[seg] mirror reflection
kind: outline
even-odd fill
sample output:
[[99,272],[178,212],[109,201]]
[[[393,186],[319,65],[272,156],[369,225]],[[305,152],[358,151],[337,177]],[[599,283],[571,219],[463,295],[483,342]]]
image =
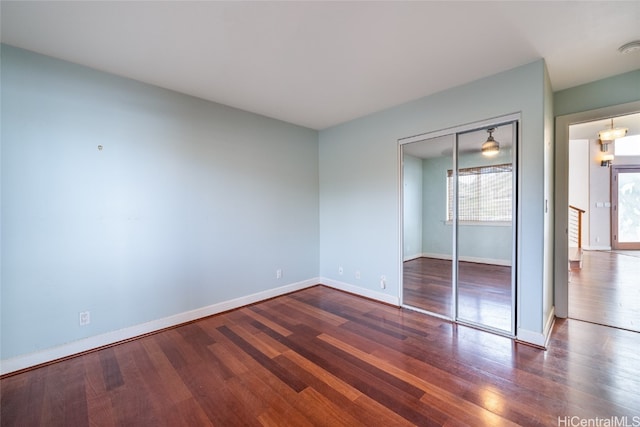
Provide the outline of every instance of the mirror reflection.
[[[505,331],[511,331],[512,309],[512,270],[513,224],[512,220],[514,190],[513,145],[514,125],[503,125],[490,132],[485,129],[458,135],[457,227],[457,287],[458,319]],[[488,154],[477,149],[479,141],[488,140],[492,137],[497,143],[497,151]]]
[[455,135],[448,135],[443,137],[416,142],[403,147],[404,181],[404,231],[403,300],[405,304],[448,317],[453,317],[452,296],[452,249],[453,233],[451,224],[445,220],[448,182],[447,171],[453,169],[453,152],[455,141]]
[[503,331],[513,333],[513,280],[514,230],[512,218],[514,209],[514,158],[515,124],[511,123],[493,128],[443,136],[403,145],[403,201],[404,205],[403,256],[403,303],[438,315]]

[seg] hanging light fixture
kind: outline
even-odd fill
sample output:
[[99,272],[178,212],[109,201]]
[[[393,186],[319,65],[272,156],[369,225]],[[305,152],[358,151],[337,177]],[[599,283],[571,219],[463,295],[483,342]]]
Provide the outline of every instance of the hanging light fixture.
[[494,156],[498,154],[500,149],[499,143],[493,138],[492,134],[497,128],[490,128],[486,130],[489,135],[486,141],[482,145],[481,151],[484,156],[490,157]]
[[600,166],[601,165],[603,167],[611,167],[612,162],[614,159],[614,155],[612,154],[607,154],[602,157]]
[[[611,125],[610,129],[606,129],[599,132],[599,137],[601,144],[605,145],[614,140],[620,138],[624,137],[627,133],[628,129],[626,128],[613,128],[613,118],[611,118]],[[602,151],[606,151],[606,147],[605,149]]]

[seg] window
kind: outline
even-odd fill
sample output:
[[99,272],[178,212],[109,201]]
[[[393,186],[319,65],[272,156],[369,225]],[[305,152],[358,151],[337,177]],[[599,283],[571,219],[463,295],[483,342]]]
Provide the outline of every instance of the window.
[[640,156],[640,135],[633,135],[620,138],[616,139],[614,145],[614,150],[615,156]]
[[[473,222],[511,222],[512,218],[513,172],[512,164],[495,165],[460,169],[458,173],[458,220]],[[447,171],[447,190],[448,200],[447,221],[453,221],[454,178],[452,169]]]

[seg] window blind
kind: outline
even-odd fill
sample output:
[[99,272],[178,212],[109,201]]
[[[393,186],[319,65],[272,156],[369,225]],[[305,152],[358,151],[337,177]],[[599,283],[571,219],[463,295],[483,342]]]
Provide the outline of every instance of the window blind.
[[[512,220],[513,170],[512,164],[496,165],[458,169],[458,221],[495,222],[507,222]],[[454,177],[453,170],[447,170],[447,191],[448,199],[447,220],[452,222],[453,218]]]

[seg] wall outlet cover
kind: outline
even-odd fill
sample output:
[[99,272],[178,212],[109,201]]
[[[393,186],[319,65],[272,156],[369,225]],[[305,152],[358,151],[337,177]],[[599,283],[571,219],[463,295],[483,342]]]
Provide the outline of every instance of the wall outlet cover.
[[79,325],[82,326],[88,325],[90,322],[90,313],[89,311],[79,312]]

